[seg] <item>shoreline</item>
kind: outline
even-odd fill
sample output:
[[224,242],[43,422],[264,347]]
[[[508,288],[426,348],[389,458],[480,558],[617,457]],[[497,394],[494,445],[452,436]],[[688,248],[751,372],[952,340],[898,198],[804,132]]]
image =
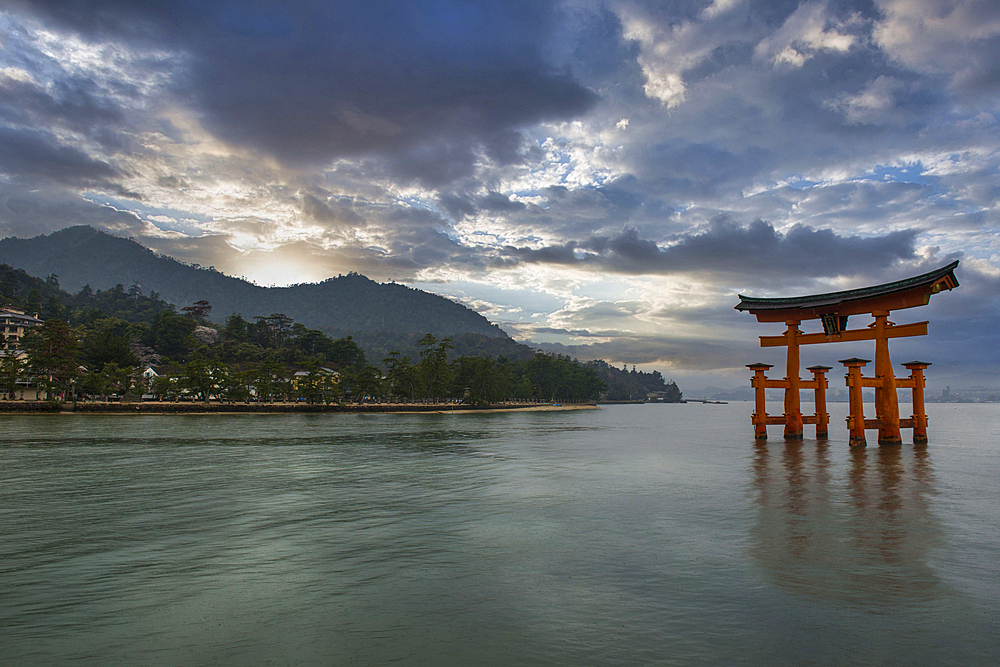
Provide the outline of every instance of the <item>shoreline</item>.
[[98,402],[58,403],[42,401],[0,401],[0,415],[71,414],[98,415],[103,414],[166,415],[217,414],[305,414],[338,413],[381,414],[426,413],[432,414],[497,412],[510,411],[547,411],[599,409],[595,402],[562,404],[543,402],[517,403],[502,403],[480,406],[455,403],[377,403],[343,404],[266,403],[262,404],[229,403],[159,402]]

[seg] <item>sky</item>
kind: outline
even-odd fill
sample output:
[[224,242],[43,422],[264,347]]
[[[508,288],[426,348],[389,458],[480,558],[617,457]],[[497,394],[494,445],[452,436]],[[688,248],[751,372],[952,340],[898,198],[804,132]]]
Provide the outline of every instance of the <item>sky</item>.
[[[268,286],[312,282],[352,271],[442,294],[472,307],[519,339],[579,357],[658,370],[680,382],[737,385],[748,379],[747,362],[783,363],[782,349],[759,349],[757,338],[783,329],[734,310],[739,295],[788,296],[862,287],[916,275],[960,259],[958,290],[935,296],[928,308],[893,313],[895,323],[931,320],[929,337],[893,341],[894,361],[922,358],[949,370],[1000,370],[1000,170],[1000,4],[992,0],[378,0],[7,1],[0,10],[0,236],[31,237],[81,223],[134,239],[157,251]],[[869,344],[820,345],[803,353],[803,365],[872,354]]]

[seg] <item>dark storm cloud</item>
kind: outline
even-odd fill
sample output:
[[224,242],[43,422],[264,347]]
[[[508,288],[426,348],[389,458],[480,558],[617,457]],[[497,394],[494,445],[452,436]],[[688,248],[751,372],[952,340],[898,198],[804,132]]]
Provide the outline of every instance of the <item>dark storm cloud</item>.
[[519,224],[538,225],[555,234],[576,237],[607,226],[618,227],[636,216],[663,219],[674,211],[659,198],[649,196],[635,177],[630,175],[612,179],[602,186],[572,189],[561,186],[546,187],[541,193],[546,200],[544,204],[521,202],[505,194],[492,191],[480,196],[461,193],[440,194],[436,203],[455,220],[473,217],[480,213],[502,217]]
[[61,80],[49,91],[33,82],[0,77],[0,119],[12,124],[25,125],[54,125],[86,133],[90,133],[97,128],[114,125],[122,121],[123,115],[121,110],[107,100],[90,81],[78,79]]
[[720,186],[730,189],[748,184],[775,161],[765,148],[751,146],[735,151],[713,143],[693,142],[683,139],[676,139],[645,147],[637,159],[638,173],[645,174],[645,186],[675,195],[707,197],[717,194]]
[[533,249],[507,247],[503,254],[527,262],[587,266],[627,274],[644,274],[696,272],[750,276],[793,274],[805,277],[827,277],[864,274],[914,258],[914,246],[919,230],[906,230],[875,237],[842,236],[829,229],[815,229],[798,224],[782,235],[771,224],[759,220],[746,227],[724,220],[716,220],[705,232],[681,236],[670,245],[663,247],[651,240],[640,238],[638,231],[630,228],[614,236],[596,236],[584,241]]
[[0,237],[11,236],[26,238],[76,225],[88,225],[124,236],[138,235],[146,226],[134,213],[113,209],[82,199],[64,188],[56,187],[36,187],[28,190],[15,183],[5,183],[0,179]]
[[364,218],[355,211],[351,202],[329,197],[323,194],[303,193],[301,197],[301,210],[307,216],[318,222],[335,227],[351,227],[356,228],[364,225]]
[[994,95],[1000,85],[1000,39],[995,38],[988,40],[984,40],[956,74],[954,84],[957,89],[966,94],[976,96],[985,94]]
[[109,179],[120,175],[117,169],[103,160],[92,158],[77,148],[63,144],[51,133],[0,126],[0,146],[4,147],[0,155],[0,171],[19,179],[43,178],[71,185],[107,185]]
[[543,48],[558,24],[557,3],[522,0],[437,1],[377,0],[360,3],[308,1],[164,3],[135,0],[110,4],[96,0],[83,0],[70,4],[59,2],[20,3],[23,8],[96,38],[158,44],[190,55],[190,69],[185,83],[208,128],[225,140],[261,149],[290,164],[322,164],[338,156],[374,153],[393,156],[397,175],[433,185],[469,174],[472,154],[481,150],[500,164],[518,159],[518,128],[544,120],[570,118],[588,109],[596,98],[571,77],[547,64]]

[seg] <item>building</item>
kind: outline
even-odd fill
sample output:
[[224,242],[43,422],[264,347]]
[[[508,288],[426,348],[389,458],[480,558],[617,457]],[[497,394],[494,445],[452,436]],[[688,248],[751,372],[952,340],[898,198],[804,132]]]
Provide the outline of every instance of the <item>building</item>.
[[26,330],[43,322],[36,317],[27,315],[21,310],[10,307],[0,308],[0,349],[11,351],[17,351],[23,349],[20,343]]
[[[31,327],[41,324],[42,320],[25,314],[22,310],[10,307],[0,308],[0,361],[5,355],[23,359],[27,356],[22,344],[24,334]],[[38,400],[38,389],[30,379],[19,374],[16,384],[16,390],[10,394],[3,393],[3,397],[8,400]]]

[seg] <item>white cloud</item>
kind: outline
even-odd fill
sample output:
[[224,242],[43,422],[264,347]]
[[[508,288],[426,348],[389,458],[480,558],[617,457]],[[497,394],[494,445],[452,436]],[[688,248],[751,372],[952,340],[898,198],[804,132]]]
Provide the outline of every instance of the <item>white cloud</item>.
[[827,103],[830,108],[840,112],[849,123],[874,125],[899,124],[906,121],[906,115],[898,112],[896,101],[897,94],[904,90],[905,84],[894,77],[880,76],[865,87],[862,91],[853,94],[845,93]]
[[805,2],[788,17],[779,30],[757,44],[755,55],[761,60],[800,67],[816,52],[821,51],[848,52],[857,39],[853,35],[841,30],[846,27],[833,20],[829,15],[826,2]]
[[968,59],[976,42],[1000,37],[1000,6],[993,0],[876,0],[885,18],[877,24],[874,34],[876,41],[887,53],[907,66],[922,72],[954,74],[968,67]]
[[7,67],[3,68],[0,68],[0,78],[27,83],[36,83],[35,79],[26,71],[18,67]]

